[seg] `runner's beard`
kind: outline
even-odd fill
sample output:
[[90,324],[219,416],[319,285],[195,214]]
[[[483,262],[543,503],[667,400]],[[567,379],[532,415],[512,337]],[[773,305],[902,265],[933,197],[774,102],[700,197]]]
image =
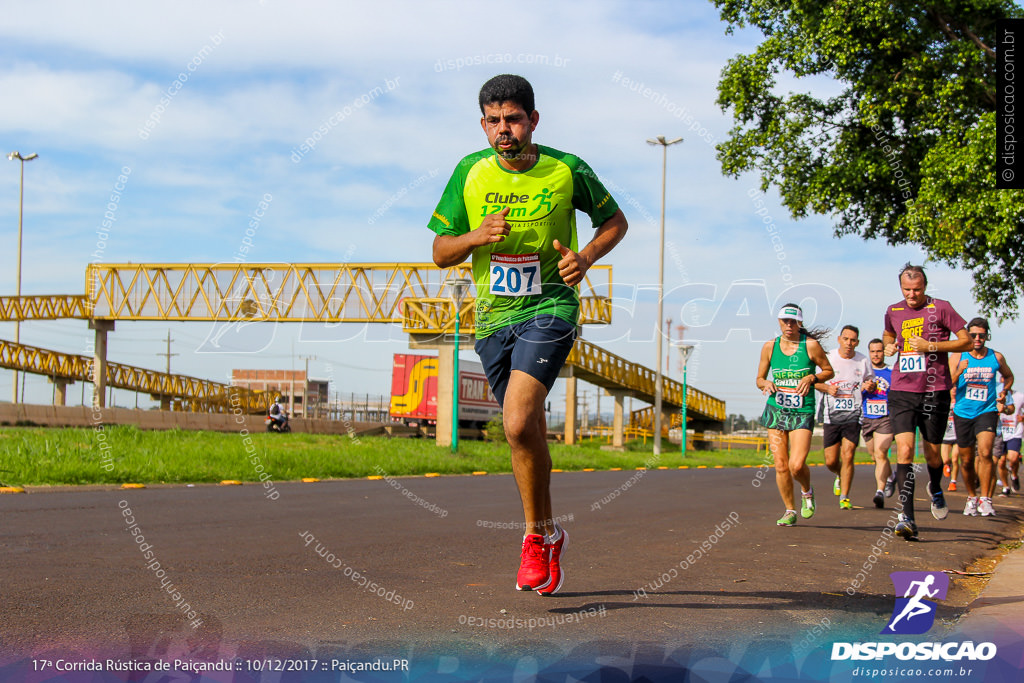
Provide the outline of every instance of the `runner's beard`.
[[[513,160],[519,158],[522,154],[524,145],[518,139],[513,136],[501,136],[494,140],[493,147],[498,155],[507,160]],[[499,146],[504,142],[512,143],[510,148],[504,149]]]

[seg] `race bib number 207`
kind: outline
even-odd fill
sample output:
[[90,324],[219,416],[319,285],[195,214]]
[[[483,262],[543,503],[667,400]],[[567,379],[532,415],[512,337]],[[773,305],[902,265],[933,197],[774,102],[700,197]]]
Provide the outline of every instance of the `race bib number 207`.
[[517,297],[538,295],[542,293],[541,277],[539,255],[535,253],[518,255],[512,254],[492,254],[490,262],[490,291],[493,295]]

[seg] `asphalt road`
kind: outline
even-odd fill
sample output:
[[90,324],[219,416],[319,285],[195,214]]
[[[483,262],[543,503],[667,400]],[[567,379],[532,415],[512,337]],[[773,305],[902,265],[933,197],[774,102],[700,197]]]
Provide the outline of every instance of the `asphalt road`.
[[[553,474],[554,510],[570,533],[565,587],[549,599],[513,590],[521,540],[519,499],[511,475],[278,483],[271,492],[260,486],[171,486],[132,490],[91,488],[31,489],[29,494],[0,496],[0,654],[6,662],[32,656],[213,659],[217,658],[375,656],[430,660],[431,671],[456,670],[472,659],[489,658],[520,667],[561,658],[601,661],[656,652],[658,657],[727,656],[737,662],[777,647],[808,651],[819,641],[876,637],[893,611],[891,570],[963,570],[977,558],[999,554],[998,543],[1021,536],[1024,497],[998,498],[996,518],[962,517],[964,494],[949,494],[951,515],[941,523],[931,519],[920,483],[917,506],[922,541],[912,544],[882,533],[893,511],[873,508],[870,469],[858,466],[853,495],[856,510],[841,511],[831,491],[832,476],[822,467],[814,467],[819,513],[791,529],[774,525],[782,510],[772,473],[749,468],[560,473]],[[937,615],[947,629],[975,596],[956,577]]]

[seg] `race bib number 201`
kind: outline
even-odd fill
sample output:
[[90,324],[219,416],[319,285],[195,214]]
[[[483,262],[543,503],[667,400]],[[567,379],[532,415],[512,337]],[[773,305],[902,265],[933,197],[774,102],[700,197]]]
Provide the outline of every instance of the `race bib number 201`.
[[538,295],[542,293],[541,277],[539,255],[535,253],[518,255],[510,254],[492,254],[490,264],[490,291],[493,295],[517,297]]
[[899,359],[899,370],[903,373],[916,373],[925,371],[925,360],[923,354],[905,354],[901,353]]

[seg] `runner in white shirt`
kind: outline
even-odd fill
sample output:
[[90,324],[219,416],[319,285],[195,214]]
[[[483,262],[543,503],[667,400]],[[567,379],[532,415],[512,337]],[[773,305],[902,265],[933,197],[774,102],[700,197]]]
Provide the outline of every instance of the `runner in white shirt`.
[[952,403],[949,414],[946,428],[940,448],[940,453],[944,467],[944,472],[949,478],[948,491],[953,492],[957,491],[957,478],[960,470],[958,449],[956,446],[956,441],[955,426],[953,418]]
[[[948,491],[953,492],[957,491],[957,480],[960,470],[959,450],[956,444],[955,425],[953,415],[953,408],[955,404],[955,395],[952,396],[948,419],[940,448],[940,454],[944,468],[944,475],[949,478]],[[960,361],[961,353],[950,353],[949,358],[949,366],[951,374],[955,373]]]
[[1011,492],[1020,492],[1019,468],[1021,457],[1021,446],[1024,435],[1024,393],[1014,390],[1007,398],[1006,406],[1000,413],[1000,422],[1002,437],[1005,444],[1006,454],[998,459],[998,470],[1003,486],[1000,496],[1009,496]]
[[865,356],[855,351],[859,341],[859,329],[852,325],[845,325],[838,336],[838,349],[827,352],[827,357],[835,373],[834,377],[826,382],[815,384],[815,388],[823,394],[820,411],[824,425],[824,460],[828,469],[836,475],[833,493],[840,497],[840,509],[851,509],[850,492],[854,471],[854,454],[860,438],[860,430],[862,391],[874,391],[876,387],[871,364]]

